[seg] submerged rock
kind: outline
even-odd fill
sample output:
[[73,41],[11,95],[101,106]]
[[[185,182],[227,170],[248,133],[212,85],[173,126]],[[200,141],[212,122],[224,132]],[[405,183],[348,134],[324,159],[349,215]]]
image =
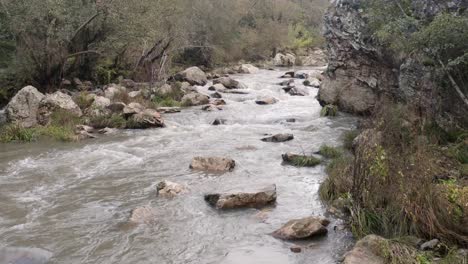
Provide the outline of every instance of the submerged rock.
[[305,90],[297,87],[293,87],[289,89],[287,89],[287,93],[291,95],[292,96],[307,96],[309,95],[308,91]]
[[35,87],[31,86],[26,86],[19,91],[10,101],[6,107],[5,111],[7,120],[9,122],[16,123],[26,128],[31,127],[37,125],[37,118],[39,106],[40,103],[44,97],[44,95],[38,91]]
[[191,84],[189,85],[199,85],[203,86],[207,84],[208,80],[206,75],[200,68],[196,67],[191,67],[175,75],[175,79],[179,81],[185,81],[189,83]]
[[226,124],[227,120],[225,119],[220,119],[218,118],[213,121],[212,125],[219,126],[217,125],[222,125]]
[[358,241],[352,250],[345,254],[343,264],[364,264],[362,263],[371,264],[382,264],[386,263],[385,258],[381,257],[382,244],[387,242],[384,238],[374,235],[369,235]]
[[132,209],[131,215],[129,220],[131,223],[140,224],[150,224],[155,222],[156,220],[156,216],[154,208],[146,206],[142,206],[144,207],[138,207],[133,210]]
[[319,165],[321,162],[321,160],[313,156],[309,156],[296,154],[291,153],[287,153],[282,155],[282,157],[283,161],[291,164],[296,166],[309,167],[313,167]]
[[225,172],[234,170],[235,166],[236,165],[234,160],[229,158],[215,157],[194,157],[190,165],[190,168],[195,170],[199,170],[213,172]]
[[226,101],[222,99],[214,99],[216,100],[212,100],[211,103],[212,104],[217,106],[226,105]]
[[266,137],[262,139],[261,140],[265,142],[282,142],[289,141],[294,139],[294,135],[290,134],[277,134],[272,136]]
[[6,247],[4,248],[0,248],[0,263],[3,264],[46,264],[53,255],[51,252],[42,249],[34,248],[10,247]]
[[258,98],[255,102],[257,103],[255,104],[264,105],[268,105],[277,103],[279,101],[275,98],[270,96],[266,96]]
[[309,239],[318,236],[324,235],[328,233],[327,226],[329,225],[330,221],[322,217],[306,217],[306,218],[290,220],[284,225],[279,229],[275,231],[272,235],[277,238],[288,240]]
[[204,111],[210,111],[208,112],[215,111],[219,111],[223,110],[221,106],[216,105],[212,104],[209,104],[204,106],[200,109]]
[[206,194],[204,197],[205,201],[212,206],[218,209],[224,209],[247,208],[259,208],[271,204],[275,202],[277,197],[276,188],[276,184],[269,187],[255,192],[245,192],[225,194],[213,193],[215,194]]
[[173,197],[179,194],[185,193],[188,189],[183,185],[176,183],[168,181],[163,181],[157,184],[157,189],[158,195],[166,197]]

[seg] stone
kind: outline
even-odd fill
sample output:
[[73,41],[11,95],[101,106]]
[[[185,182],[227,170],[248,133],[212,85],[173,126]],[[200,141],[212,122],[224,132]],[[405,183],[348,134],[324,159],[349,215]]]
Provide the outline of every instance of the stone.
[[167,197],[170,198],[178,195],[187,192],[187,188],[184,186],[180,184],[168,181],[162,181],[157,184],[157,192],[159,196]]
[[313,87],[316,88],[320,88],[321,83],[319,79],[315,78],[311,77],[313,78],[308,78],[308,79],[304,81],[304,85],[307,86]]
[[290,163],[293,165],[307,167],[313,167],[318,165],[322,162],[321,161],[320,159],[313,156],[309,156],[305,155],[290,153],[289,152],[282,155],[283,162]]
[[291,246],[290,248],[291,252],[296,253],[300,253],[302,252],[302,248],[299,246]]
[[218,92],[214,92],[216,93],[213,93],[209,96],[213,98],[218,98],[218,99],[222,98],[222,95]]
[[148,206],[144,206],[142,207],[138,207],[133,210],[132,209],[131,215],[129,220],[131,223],[140,224],[151,224],[155,222],[156,222],[156,214],[154,208],[152,208]]
[[270,96],[265,96],[257,98],[256,103],[256,104],[263,105],[268,105],[277,103],[279,101],[275,98]]
[[84,125],[77,125],[75,128],[76,131],[84,131],[89,133],[93,133],[94,132],[94,128],[90,126]]
[[75,134],[76,135],[78,140],[90,139],[94,139],[98,137],[96,136],[91,133],[84,130],[80,131],[76,131]]
[[6,107],[5,111],[6,115],[7,122],[15,123],[23,127],[28,128],[37,125],[37,118],[39,106],[40,103],[44,97],[44,95],[38,91],[35,87],[31,86],[26,86],[19,91],[10,101]]
[[285,122],[291,123],[295,123],[297,120],[294,118],[289,118],[285,120],[287,121]]
[[294,87],[294,83],[295,83],[294,79],[288,79],[290,80],[285,80],[279,83],[280,86]]
[[287,93],[291,95],[292,96],[308,96],[309,94],[307,90],[303,89],[296,87],[291,87],[293,88],[288,89]]
[[176,113],[181,112],[181,108],[179,107],[161,107],[157,108],[157,110],[158,112],[167,114],[172,113]]
[[439,240],[438,239],[434,239],[429,241],[428,241],[424,243],[420,246],[420,249],[424,251],[431,250],[435,249],[439,243]]
[[328,230],[326,229],[330,222],[328,219],[321,217],[306,217],[306,218],[290,220],[279,229],[274,231],[272,235],[276,238],[287,240],[293,240],[308,239],[327,234]]
[[388,242],[384,238],[374,235],[369,235],[358,241],[352,250],[345,254],[343,264],[364,264],[362,263],[371,264],[383,264],[387,263],[385,258],[381,256],[382,244]]
[[213,104],[210,104],[202,106],[201,110],[206,111],[210,111],[208,112],[214,111],[218,111],[223,110],[221,106],[218,106]]
[[236,94],[250,94],[248,93],[250,92],[241,90],[237,90],[231,89],[233,90],[224,89],[226,90],[219,91],[223,93]]
[[213,91],[222,91],[226,90],[226,88],[223,84],[219,83],[215,84],[209,87],[208,90]]
[[59,111],[67,112],[66,113],[80,118],[83,114],[79,106],[73,101],[72,97],[59,91],[52,94],[48,94],[43,98],[39,104],[38,115],[37,114],[38,123],[42,125],[46,125],[50,123],[50,117],[54,112]]
[[277,66],[281,66],[285,67],[290,66],[294,66],[296,62],[296,58],[293,54],[287,53],[288,54],[277,53],[274,59],[273,60],[274,65]]
[[234,160],[229,158],[217,157],[195,157],[194,159],[193,157],[191,164],[190,163],[190,168],[194,170],[198,170],[212,172],[226,172],[234,170],[236,164]]
[[131,98],[136,98],[142,96],[142,94],[141,90],[137,90],[139,91],[133,91],[128,93],[128,96]]
[[210,103],[217,106],[226,105],[226,104],[225,100],[221,99],[214,99],[216,100],[212,100]]
[[51,252],[42,249],[36,248],[12,247],[5,247],[0,249],[0,263],[5,264],[45,264],[49,262],[53,255]]
[[96,109],[106,109],[111,103],[110,99],[107,98],[102,96],[98,96],[94,95],[94,100],[91,106],[91,108]]
[[145,108],[141,104],[133,102],[134,103],[130,103],[125,107],[124,108],[122,112],[123,115],[128,118],[129,117],[136,114],[141,113]]
[[235,193],[219,194],[221,193],[206,194],[204,197],[205,201],[210,205],[218,209],[225,209],[248,208],[259,208],[267,206],[274,203],[277,198],[276,185],[272,185],[262,190],[251,192],[243,192]]
[[303,56],[299,58],[302,62],[302,65],[305,66],[323,66],[327,64],[327,56],[324,50],[320,49],[316,49],[306,56]]
[[123,112],[123,111],[126,106],[126,104],[122,102],[114,102],[116,103],[111,103],[111,104],[107,106],[107,110],[108,109],[113,113],[119,113]]
[[156,128],[165,127],[164,122],[160,114],[160,113],[153,109],[146,109],[142,111],[131,116],[131,127],[128,128],[130,128],[137,129]]
[[230,89],[240,89],[244,88],[239,82],[229,77],[222,77],[220,78],[212,80],[214,85],[218,84],[222,84],[225,88]]
[[207,104],[209,103],[209,96],[195,92],[193,92],[183,96],[181,102],[183,106],[195,106]]
[[259,72],[259,69],[256,67],[250,64],[242,64],[239,68],[239,73],[250,74],[254,74]]
[[222,125],[226,124],[227,120],[225,119],[215,119],[212,124],[213,125],[215,126]]
[[164,84],[156,89],[156,94],[159,96],[165,97],[166,96],[171,96],[177,93],[178,93],[177,89],[174,87],[168,84]]
[[299,79],[307,79],[309,76],[309,74],[304,72],[297,72],[294,74],[294,78]]
[[109,128],[108,127],[101,129],[98,131],[100,135],[101,134],[113,134],[117,132],[117,129],[113,128]]
[[190,83],[190,85],[199,85],[203,86],[206,85],[208,81],[206,75],[200,68],[196,67],[191,67],[175,75],[175,79],[179,81],[184,81]]
[[294,135],[290,134],[278,134],[271,136],[260,139],[265,142],[284,142],[289,141],[294,139]]
[[126,93],[126,88],[122,86],[114,84],[111,84],[107,86],[104,91],[104,97],[109,98],[107,99],[113,100],[115,96],[116,96],[121,93]]
[[280,77],[281,78],[294,78],[295,74],[295,72],[293,71],[289,71],[287,72]]

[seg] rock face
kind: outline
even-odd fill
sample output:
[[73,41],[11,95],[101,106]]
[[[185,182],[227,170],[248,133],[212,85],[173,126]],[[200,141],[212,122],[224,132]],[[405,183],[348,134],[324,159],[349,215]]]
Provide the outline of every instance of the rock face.
[[6,107],[6,115],[8,122],[13,122],[18,124],[24,127],[31,127],[37,125],[37,114],[40,103],[44,97],[44,95],[38,91],[35,87],[31,86],[26,86],[19,91],[11,100]]
[[193,92],[184,96],[181,101],[182,105],[187,106],[195,106],[202,105],[210,103],[209,102],[210,97],[209,96],[194,92]]
[[239,73],[252,74],[256,73],[260,70],[258,68],[250,64],[244,64],[239,67]]
[[308,218],[297,219],[289,221],[282,227],[274,232],[273,231],[273,236],[277,238],[288,240],[309,239],[318,236],[327,234],[328,231],[326,227],[331,223],[327,219],[320,217],[306,217]]
[[288,54],[277,53],[273,61],[274,65],[277,66],[294,66],[296,62],[296,57],[292,54],[286,53]]
[[217,193],[213,194],[206,194],[204,198],[207,203],[214,207],[218,209],[224,209],[247,208],[258,208],[266,206],[275,202],[277,197],[276,188],[276,184],[269,187],[259,191],[253,192],[246,192],[227,194],[221,194]]
[[186,192],[187,191],[186,187],[180,184],[168,181],[163,181],[157,184],[157,189],[158,195],[165,197],[173,197]]
[[42,100],[39,105],[38,114],[38,123],[42,125],[46,125],[50,122],[49,117],[56,111],[63,111],[72,115],[79,117],[83,115],[81,110],[77,104],[72,100],[72,97],[59,91],[55,92],[56,93],[46,95]]
[[0,263],[5,264],[46,264],[53,255],[51,252],[41,249],[33,248],[7,247],[3,248],[0,248]]
[[200,68],[196,67],[191,67],[187,69],[177,74],[176,73],[175,79],[179,81],[185,81],[191,84],[192,85],[199,85],[203,86],[207,84],[208,80],[206,75]]
[[294,136],[291,134],[277,134],[275,135],[263,138],[262,141],[267,142],[282,142],[289,141],[294,139]]
[[374,235],[369,235],[358,241],[352,250],[346,254],[344,259],[343,264],[360,264],[364,263],[369,264],[382,264],[386,263],[385,258],[380,256],[380,252],[382,249],[382,243],[385,243],[386,240],[384,238]]
[[215,157],[194,157],[190,165],[190,168],[195,170],[199,170],[211,172],[225,172],[234,170],[235,166],[236,165],[234,160],[229,158]]

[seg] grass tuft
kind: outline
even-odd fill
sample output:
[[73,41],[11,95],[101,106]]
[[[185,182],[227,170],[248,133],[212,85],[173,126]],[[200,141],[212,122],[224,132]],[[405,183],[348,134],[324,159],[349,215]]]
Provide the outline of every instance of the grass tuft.
[[326,158],[331,159],[337,158],[341,156],[343,153],[339,148],[335,147],[327,146],[328,145],[323,145],[320,147],[319,154]]

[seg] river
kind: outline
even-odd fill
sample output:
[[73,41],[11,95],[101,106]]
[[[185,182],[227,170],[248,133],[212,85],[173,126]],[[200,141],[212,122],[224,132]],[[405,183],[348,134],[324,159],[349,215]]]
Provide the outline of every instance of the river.
[[[299,254],[289,251],[293,243],[273,238],[270,233],[289,220],[314,215],[325,215],[326,209],[318,197],[318,187],[326,176],[323,165],[312,168],[298,168],[282,164],[281,154],[286,152],[309,153],[317,151],[322,144],[337,145],[342,134],[354,127],[357,119],[344,115],[332,119],[320,117],[321,108],[315,97],[319,89],[309,88],[310,96],[294,97],[284,93],[278,83],[285,69],[272,71],[263,70],[255,74],[231,76],[235,79],[247,85],[249,94],[222,94],[227,103],[223,111],[206,112],[197,107],[185,109],[180,113],[163,115],[168,128],[145,130],[126,130],[113,135],[76,143],[40,142],[36,143],[0,145],[0,246],[40,247],[55,253],[51,263],[82,264],[201,264],[315,264],[336,263],[352,242],[351,234],[345,230],[332,230],[341,222],[331,217],[328,236],[300,243],[304,250]],[[221,212],[208,206],[203,199],[203,193],[261,187],[277,184],[278,197],[276,205],[262,210],[250,209]],[[190,171],[189,164],[193,156],[226,156],[236,160],[236,170],[221,175]],[[149,204],[156,209],[157,221],[152,225],[129,226],[127,222],[132,208]],[[156,185],[162,179],[187,185],[191,192],[172,199],[156,197]],[[261,142],[261,138],[270,133],[293,133],[296,139],[283,143]],[[277,104],[260,106],[254,102],[258,95],[270,95],[280,100]],[[210,125],[216,117],[226,119],[227,125],[216,126]],[[296,80],[296,85],[302,87],[302,80]],[[295,118],[296,122],[285,122],[289,118]],[[200,91],[208,93],[207,86]]]

